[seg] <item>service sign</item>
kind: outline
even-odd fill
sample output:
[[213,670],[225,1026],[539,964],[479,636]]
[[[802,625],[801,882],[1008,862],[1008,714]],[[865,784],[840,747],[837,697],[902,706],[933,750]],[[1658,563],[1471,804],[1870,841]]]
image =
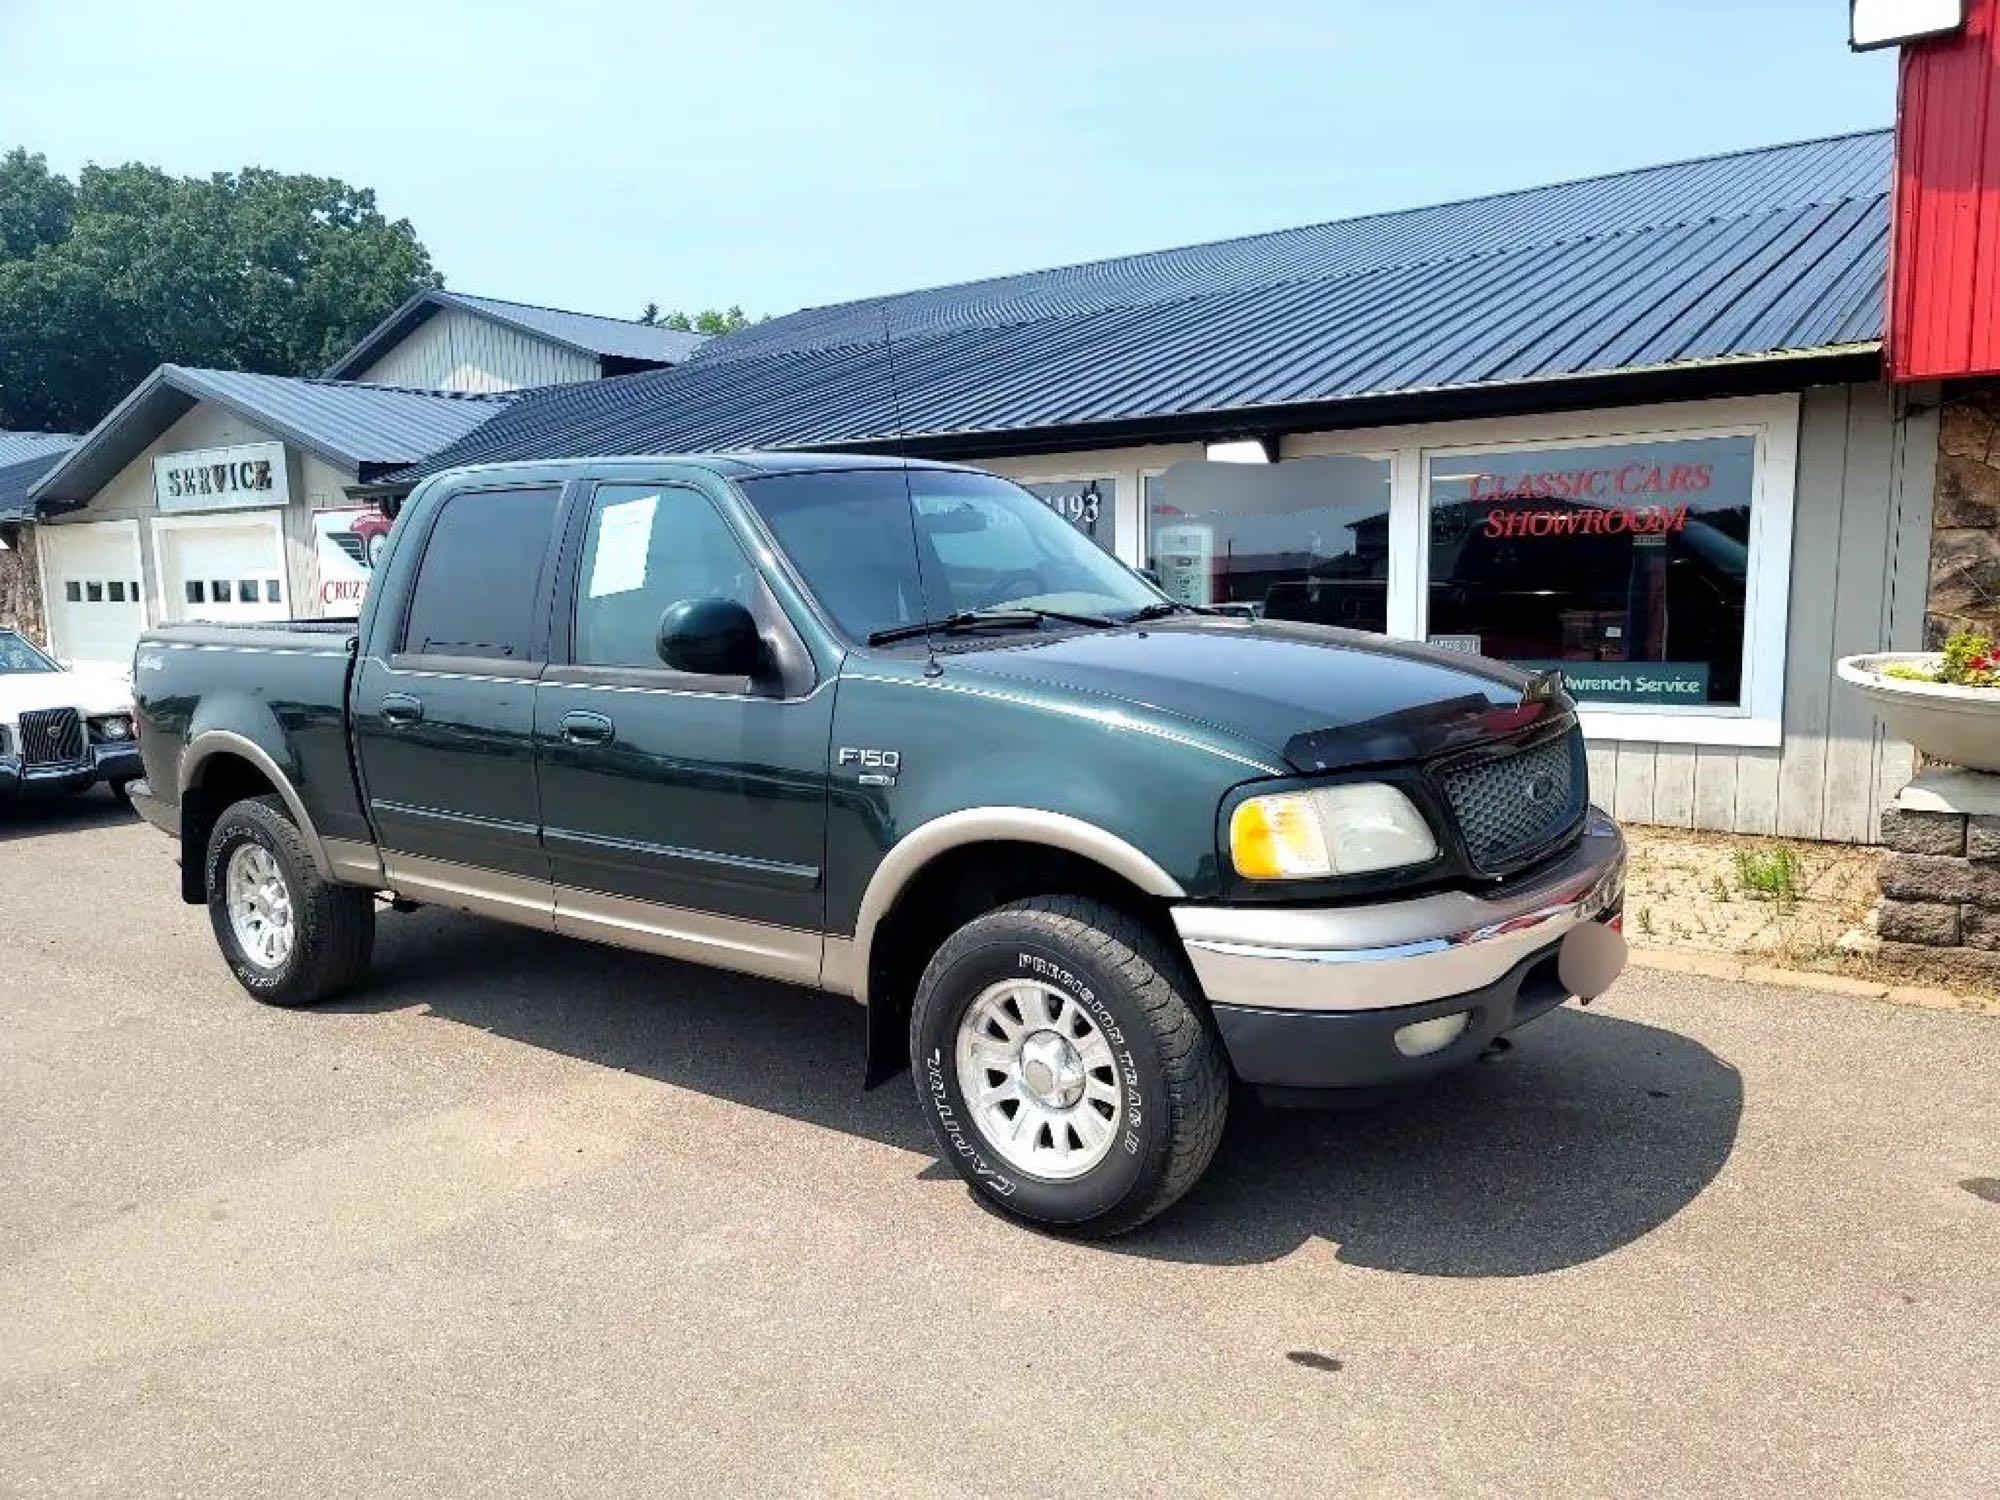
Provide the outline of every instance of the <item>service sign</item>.
[[160,511],[171,514],[287,505],[290,499],[283,444],[268,442],[167,454],[154,459],[155,500]]

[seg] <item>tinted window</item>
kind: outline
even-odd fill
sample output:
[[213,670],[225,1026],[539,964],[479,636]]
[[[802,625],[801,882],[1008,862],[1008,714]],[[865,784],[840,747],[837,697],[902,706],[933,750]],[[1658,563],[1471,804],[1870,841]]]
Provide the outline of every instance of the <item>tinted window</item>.
[[558,490],[548,489],[458,493],[446,501],[431,532],[420,567],[409,612],[404,649],[416,653],[521,660],[531,655],[540,613],[540,579],[555,519]]
[[585,538],[576,609],[575,662],[586,665],[661,669],[656,641],[661,613],[671,605],[686,599],[721,597],[752,607],[755,582],[751,565],[729,528],[705,497],[693,491],[654,486],[603,486],[597,491]]

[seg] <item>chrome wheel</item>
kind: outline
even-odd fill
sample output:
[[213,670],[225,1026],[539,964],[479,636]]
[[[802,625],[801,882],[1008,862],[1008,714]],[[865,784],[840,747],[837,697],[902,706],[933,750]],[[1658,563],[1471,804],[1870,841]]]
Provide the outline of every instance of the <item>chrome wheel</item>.
[[260,844],[245,841],[230,854],[225,875],[225,905],[230,924],[240,950],[254,964],[265,969],[280,969],[293,951],[296,929],[292,894],[276,858]]
[[1047,1179],[1062,1180],[1080,1177],[1103,1161],[1117,1135],[1123,1112],[1123,1087],[1117,1060],[1099,1025],[1067,993],[1034,980],[1014,979],[988,986],[968,1006],[958,1026],[955,1048],[956,1080],[976,1127],[992,1149],[1016,1169]]

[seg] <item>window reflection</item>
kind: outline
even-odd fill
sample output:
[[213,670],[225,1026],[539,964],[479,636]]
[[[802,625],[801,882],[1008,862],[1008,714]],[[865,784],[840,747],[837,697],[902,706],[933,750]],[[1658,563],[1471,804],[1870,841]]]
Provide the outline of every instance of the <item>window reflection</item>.
[[1362,455],[1297,458],[1269,466],[1187,460],[1146,481],[1151,566],[1171,598],[1201,606],[1241,606],[1257,616],[1384,632],[1387,624],[1391,463]]

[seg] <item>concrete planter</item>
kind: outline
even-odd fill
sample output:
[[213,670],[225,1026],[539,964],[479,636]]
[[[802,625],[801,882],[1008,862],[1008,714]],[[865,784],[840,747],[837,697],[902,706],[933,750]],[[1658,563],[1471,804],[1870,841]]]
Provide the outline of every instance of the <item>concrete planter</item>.
[[1894,663],[1936,668],[1942,659],[1937,653],[1877,653],[1843,658],[1838,664],[1838,675],[1868,699],[1889,732],[1934,759],[1987,772],[2000,773],[2000,689],[1923,682],[1882,675],[1882,669]]

